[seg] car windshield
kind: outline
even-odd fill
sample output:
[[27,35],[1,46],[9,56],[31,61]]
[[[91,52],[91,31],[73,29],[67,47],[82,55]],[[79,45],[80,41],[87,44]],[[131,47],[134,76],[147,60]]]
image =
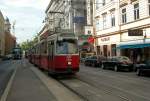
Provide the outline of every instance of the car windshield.
[[150,60],[147,60],[146,63],[149,67],[150,65]]
[[78,53],[77,40],[73,40],[72,38],[71,40],[67,39],[69,40],[57,41],[56,50],[57,54],[77,54]]
[[131,60],[127,57],[123,56],[119,57],[116,58],[120,61],[129,61]]

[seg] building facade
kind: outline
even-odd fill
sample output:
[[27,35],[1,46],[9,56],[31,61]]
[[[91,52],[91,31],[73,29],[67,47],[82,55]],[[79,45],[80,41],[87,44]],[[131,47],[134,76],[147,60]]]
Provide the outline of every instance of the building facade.
[[5,20],[1,11],[0,12],[0,56],[4,56],[5,50],[5,36],[4,32],[5,24]]
[[121,34],[121,40],[119,48],[120,48],[121,55],[125,55],[129,57],[134,61],[137,62],[143,61],[150,58],[150,0],[127,0],[125,1],[121,0],[120,3],[120,16]]
[[50,30],[54,32],[54,31],[64,29],[76,34],[78,37],[79,35],[84,33],[85,17],[85,6],[84,1],[86,0],[51,0],[46,10],[46,15],[47,15],[46,19],[46,23],[49,27]]
[[107,57],[108,56],[114,56],[119,55],[119,52],[115,52],[117,51],[115,49],[118,44],[119,46],[120,41],[120,37],[119,28],[120,30],[119,21],[119,17],[118,15],[119,13],[118,0],[95,0],[94,7],[94,15],[95,13],[94,17],[95,31],[97,39],[96,44],[96,48],[98,56],[99,55],[103,55]]
[[11,54],[12,53],[12,49],[16,47],[16,37],[15,36],[11,34],[10,29],[11,29],[11,25],[8,18],[6,18],[5,23],[5,39],[4,37],[5,41],[5,45],[4,43],[5,47],[5,55]]
[[140,61],[144,61],[146,59],[150,57],[150,49],[149,51],[150,43],[150,22],[150,0],[101,0],[95,0],[95,8],[94,6],[95,12],[94,18],[95,22],[95,25],[97,37],[97,53],[106,56],[112,56],[121,55],[128,56],[131,60],[136,62]]

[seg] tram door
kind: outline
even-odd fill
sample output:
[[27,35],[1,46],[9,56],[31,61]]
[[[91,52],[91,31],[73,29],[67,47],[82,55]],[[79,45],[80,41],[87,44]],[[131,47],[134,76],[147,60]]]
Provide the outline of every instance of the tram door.
[[52,41],[48,43],[48,59],[49,63],[48,61],[48,66],[49,70],[52,70],[53,72],[54,68],[54,42]]

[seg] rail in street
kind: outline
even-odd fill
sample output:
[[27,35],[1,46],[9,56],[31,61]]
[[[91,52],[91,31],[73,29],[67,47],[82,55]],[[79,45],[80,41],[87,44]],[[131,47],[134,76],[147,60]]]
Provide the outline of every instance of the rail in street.
[[[6,101],[32,101],[36,99],[36,101],[67,101],[65,100],[74,101],[150,101],[150,97],[149,99],[150,93],[150,77],[138,77],[135,72],[116,72],[109,70],[103,70],[100,68],[89,67],[82,65],[80,65],[80,71],[75,75],[67,75],[59,76],[55,78],[48,76],[47,72],[39,70],[38,67],[35,67],[26,60],[22,59],[24,60],[18,61],[14,61],[11,63],[7,63],[4,65],[10,67],[8,68],[13,68],[18,67],[18,69],[10,90],[8,94],[7,99]],[[32,95],[32,99],[30,98]]]
[[136,76],[134,72],[116,72],[108,70],[103,70],[99,68],[87,67],[81,65],[81,67],[80,71],[76,76],[75,78],[67,79],[60,79],[59,81],[64,85],[79,95],[90,101],[99,101],[101,98],[101,101],[142,101],[150,101],[149,95],[150,97],[150,90],[149,92],[150,87],[149,86],[150,82],[149,80],[150,78],[144,77],[140,77]]

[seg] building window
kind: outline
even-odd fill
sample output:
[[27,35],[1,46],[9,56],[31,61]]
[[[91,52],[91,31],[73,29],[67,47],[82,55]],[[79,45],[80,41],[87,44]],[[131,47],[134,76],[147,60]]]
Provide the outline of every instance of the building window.
[[102,4],[103,6],[107,3],[105,2],[107,1],[103,0]]
[[96,0],[96,9],[99,9],[99,0]]
[[134,20],[140,19],[139,18],[139,3],[135,4],[134,5]]
[[122,23],[126,23],[127,22],[126,13],[126,8],[125,8],[123,9],[122,10]]
[[103,29],[107,28],[106,27],[106,14],[103,14]]
[[111,14],[111,25],[112,27],[115,26],[115,11],[112,11]]
[[150,0],[148,0],[148,12],[150,16]]

